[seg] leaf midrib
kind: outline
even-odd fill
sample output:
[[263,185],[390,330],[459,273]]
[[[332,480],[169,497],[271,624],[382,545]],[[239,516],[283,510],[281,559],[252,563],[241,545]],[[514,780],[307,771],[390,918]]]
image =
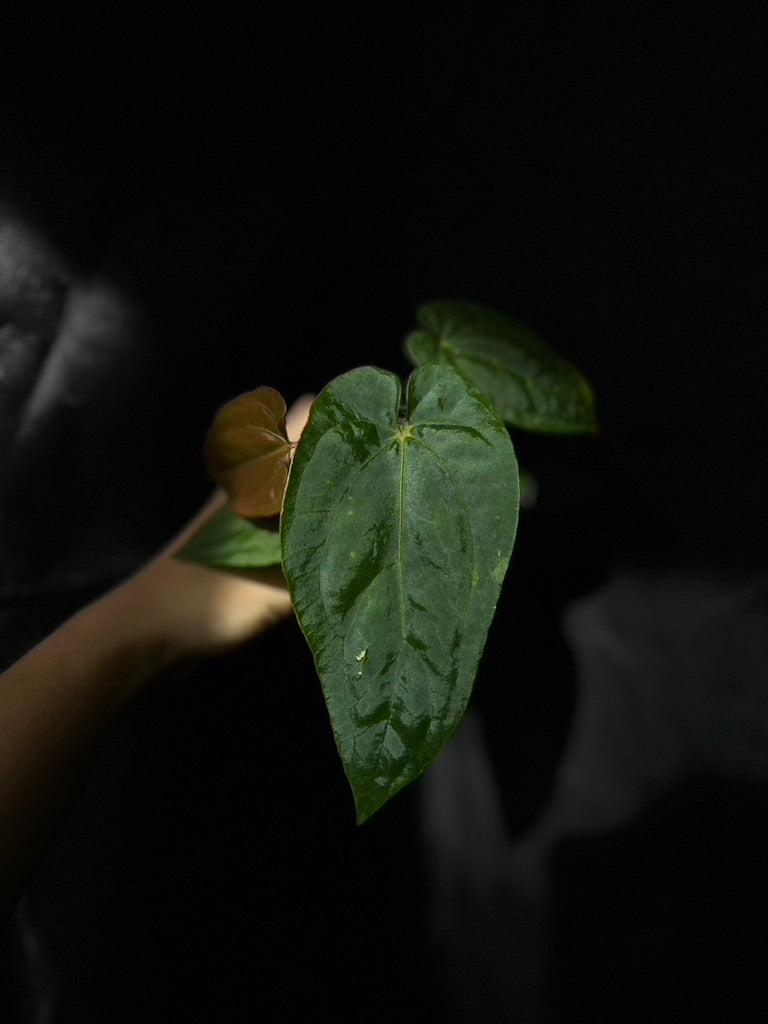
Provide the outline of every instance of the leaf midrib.
[[[467,526],[466,533],[469,543],[470,565],[475,568],[475,544],[470,522],[466,497],[447,460],[433,447],[415,433],[399,441],[402,450],[399,495],[398,577],[400,594],[401,616],[401,642],[398,657],[399,662],[406,644],[412,647],[434,673],[434,670],[418,649],[409,644],[406,615],[404,538],[405,532],[405,513],[406,448],[409,441],[419,444],[431,454],[441,465],[449,480],[460,503],[460,510]],[[375,764],[380,767],[382,753],[389,729],[394,729],[402,743],[402,738],[392,722],[396,700],[402,687],[402,678],[398,677],[391,699],[388,703],[388,711],[377,750]],[[424,424],[411,424],[414,431]],[[407,765],[399,774],[398,779],[407,769]]]

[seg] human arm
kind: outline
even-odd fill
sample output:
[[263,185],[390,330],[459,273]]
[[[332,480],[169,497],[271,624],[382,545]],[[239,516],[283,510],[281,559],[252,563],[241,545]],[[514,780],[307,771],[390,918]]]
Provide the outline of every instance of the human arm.
[[[10,909],[65,818],[87,774],[100,740],[123,708],[150,682],[187,664],[236,647],[291,613],[290,600],[279,568],[249,573],[224,572],[175,559],[176,552],[225,499],[220,492],[165,550],[131,578],[83,609],[0,676],[0,909]],[[298,437],[308,409],[308,401],[297,403],[288,419],[289,436]]]

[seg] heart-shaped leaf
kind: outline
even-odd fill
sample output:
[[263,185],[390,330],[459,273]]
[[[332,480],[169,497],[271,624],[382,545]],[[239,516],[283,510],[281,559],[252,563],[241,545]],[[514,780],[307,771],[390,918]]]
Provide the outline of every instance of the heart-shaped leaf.
[[230,506],[226,505],[213,515],[176,556],[183,560],[220,568],[235,568],[242,569],[261,568],[281,564],[281,545],[279,533],[251,523],[234,513]]
[[406,339],[405,350],[416,366],[435,361],[452,366],[471,384],[489,399],[501,417],[510,425],[537,432],[567,434],[594,432],[597,428],[593,395],[589,384],[573,366],[557,354],[538,336],[511,318],[483,307],[467,303],[443,301],[424,305],[416,313],[423,330],[411,333]]
[[272,388],[264,387],[242,395],[222,407],[215,417],[205,443],[204,456],[209,475],[229,493],[233,511],[246,518],[266,518],[280,513],[290,463],[291,445],[287,437],[285,421],[286,405],[281,395]]
[[401,419],[401,384],[394,375],[371,367],[354,370],[334,380],[317,399],[293,462],[282,518],[283,564],[297,616],[314,654],[337,743],[362,822],[428,766],[457,727],[465,710],[514,541],[518,511],[518,470],[509,435],[497,415],[449,366],[429,365],[411,375],[405,419]]

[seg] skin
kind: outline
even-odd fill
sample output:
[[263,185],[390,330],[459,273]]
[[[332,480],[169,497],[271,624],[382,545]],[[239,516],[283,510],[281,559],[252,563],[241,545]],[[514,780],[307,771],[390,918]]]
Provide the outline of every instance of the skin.
[[[171,543],[139,572],[76,614],[0,676],[0,910],[10,912],[78,796],[101,739],[124,707],[148,685],[191,664],[242,645],[292,613],[290,600],[280,569],[245,572],[225,572],[176,560],[174,555],[226,499],[220,490]],[[289,438],[298,440],[312,401],[307,396],[294,405],[287,418]]]

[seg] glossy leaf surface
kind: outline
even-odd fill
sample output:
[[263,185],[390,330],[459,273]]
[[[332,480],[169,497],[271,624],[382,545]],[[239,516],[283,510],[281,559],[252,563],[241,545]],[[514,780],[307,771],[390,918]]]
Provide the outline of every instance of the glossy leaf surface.
[[597,429],[593,395],[589,384],[573,366],[554,352],[541,338],[508,316],[468,303],[446,301],[431,303],[418,310],[417,317],[423,329],[410,334],[406,340],[406,352],[416,365],[436,362],[452,366],[472,385],[489,399],[501,417],[510,425],[537,432],[568,434],[591,432]]
[[372,367],[361,368],[336,379],[318,396],[294,459],[282,519],[283,563],[297,616],[315,656],[339,752],[352,787],[360,823],[428,766],[459,724],[465,710],[514,541],[518,511],[518,469],[511,441],[500,419],[451,367],[431,364],[411,375],[405,420],[401,420],[401,384],[395,376]]
[[287,437],[285,420],[286,406],[282,396],[272,388],[263,387],[240,396],[222,407],[215,417],[205,443],[204,456],[209,476],[227,491],[234,511],[245,518],[266,518],[280,513],[290,463],[291,445]]
[[281,564],[281,546],[279,533],[251,523],[235,513],[228,504],[218,511],[196,534],[178,555],[181,559],[215,567],[245,569],[266,567]]

